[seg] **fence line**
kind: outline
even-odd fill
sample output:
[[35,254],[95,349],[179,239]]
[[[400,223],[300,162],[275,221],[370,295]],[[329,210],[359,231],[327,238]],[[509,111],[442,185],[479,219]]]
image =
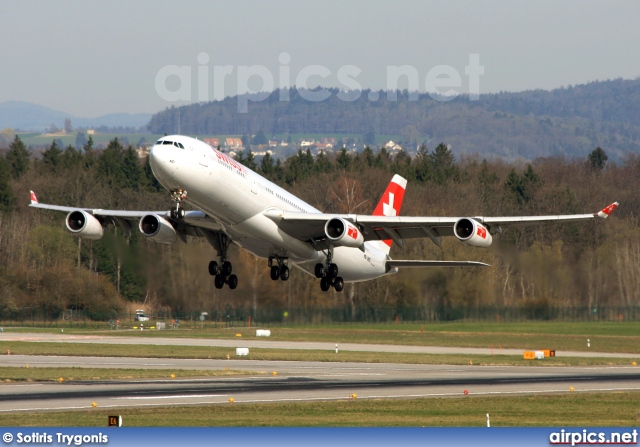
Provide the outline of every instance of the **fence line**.
[[0,326],[45,327],[118,327],[149,326],[158,322],[199,327],[203,324],[200,318],[203,312],[207,313],[204,321],[208,324],[214,323],[218,326],[241,327],[245,326],[272,325],[294,326],[298,325],[383,324],[436,323],[457,321],[480,322],[506,322],[542,321],[577,322],[602,321],[616,322],[627,321],[640,322],[640,306],[601,306],[596,308],[582,307],[499,307],[495,306],[455,307],[432,307],[422,306],[401,308],[389,307],[364,307],[353,309],[348,307],[330,308],[260,308],[255,312],[250,308],[201,309],[186,312],[178,310],[172,312],[164,311],[150,313],[148,322],[137,322],[135,313],[97,312],[86,309],[79,310],[61,309],[53,307],[10,309],[0,307]]

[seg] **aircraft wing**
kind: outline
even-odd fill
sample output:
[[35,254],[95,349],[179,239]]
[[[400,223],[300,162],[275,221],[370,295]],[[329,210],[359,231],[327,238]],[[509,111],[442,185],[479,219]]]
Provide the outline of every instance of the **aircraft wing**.
[[485,263],[472,261],[449,261],[427,260],[388,260],[386,263],[387,269],[394,268],[412,268],[435,267],[458,267],[479,266],[488,267],[489,265]]
[[169,210],[151,211],[136,211],[112,210],[72,207],[54,205],[39,203],[34,192],[30,191],[31,197],[30,207],[62,212],[69,213],[76,211],[83,211],[96,217],[101,220],[105,219],[115,225],[119,225],[129,237],[132,225],[137,226],[138,221],[145,216],[150,215],[156,215],[171,222],[175,228],[177,234],[184,240],[186,235],[197,237],[204,237],[208,239],[211,237],[211,231],[224,231],[222,226],[216,221],[201,211],[186,211],[184,219],[171,219]]
[[[282,231],[300,240],[322,240],[326,237],[324,229],[326,223],[333,218],[341,218],[360,226],[365,240],[392,240],[399,243],[404,239],[429,237],[439,246],[441,236],[454,236],[453,228],[455,224],[462,217],[422,217],[400,216],[381,216],[350,214],[337,214],[307,213],[276,210],[265,211],[266,216],[272,219]],[[487,217],[478,216],[469,218],[481,223],[489,229],[492,233],[501,231],[503,227],[514,226],[523,226],[551,222],[569,222],[608,217],[618,206],[618,201],[597,212],[586,214],[534,216],[521,216]]]

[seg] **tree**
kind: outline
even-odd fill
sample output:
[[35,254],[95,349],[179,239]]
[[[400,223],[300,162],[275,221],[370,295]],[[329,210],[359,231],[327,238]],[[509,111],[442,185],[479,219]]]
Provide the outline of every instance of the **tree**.
[[14,141],[11,143],[10,148],[6,156],[6,161],[12,177],[14,179],[18,179],[28,170],[30,161],[30,155],[22,140],[16,134]]
[[535,172],[529,163],[523,175],[518,175],[514,168],[511,170],[505,182],[505,189],[508,191],[518,204],[523,205],[527,204],[532,199],[537,188],[540,182],[539,176]]
[[274,170],[274,163],[273,158],[269,152],[267,152],[261,161],[259,171],[266,178],[271,180]]
[[124,179],[123,186],[126,188],[139,189],[143,175],[139,160],[136,152],[131,145],[124,151],[122,158],[122,172]]
[[351,157],[344,147],[343,147],[338,154],[337,158],[336,159],[336,163],[338,168],[345,171],[350,169],[351,161]]
[[263,145],[268,144],[268,140],[265,135],[263,130],[261,128],[253,138],[252,140],[252,144],[257,145]]
[[365,145],[371,146],[375,146],[376,144],[376,137],[374,132],[372,131],[367,131],[363,136],[363,141]]
[[14,199],[12,190],[11,186],[9,182],[11,176],[9,166],[4,158],[0,157],[0,211],[12,211],[14,203]]
[[86,143],[87,143],[86,134],[83,132],[78,132],[76,136],[75,145],[76,150],[81,150]]
[[432,174],[431,179],[438,184],[443,184],[451,180],[457,180],[459,173],[457,166],[455,164],[455,157],[452,152],[446,144],[440,143],[435,149],[433,153],[429,155],[430,164],[432,168]]
[[92,168],[95,163],[95,156],[93,148],[93,141],[92,136],[89,136],[89,140],[85,143],[83,147],[84,153],[84,166],[87,170]]
[[54,171],[56,167],[60,165],[62,152],[56,140],[54,140],[49,148],[45,150],[42,154],[43,163]]
[[588,156],[588,165],[591,170],[595,172],[598,172],[603,170],[608,159],[608,157],[605,152],[602,148],[598,146],[598,147],[591,152]]
[[123,173],[121,168],[124,149],[118,140],[118,138],[113,138],[97,160],[97,175],[100,177],[113,187],[118,188],[122,187],[125,181]]
[[68,169],[75,169],[81,165],[83,159],[82,154],[71,145],[69,145],[62,154],[60,158],[60,164],[63,168]]
[[72,125],[71,120],[70,118],[65,118],[64,123],[64,129],[66,133],[71,133],[73,129]]

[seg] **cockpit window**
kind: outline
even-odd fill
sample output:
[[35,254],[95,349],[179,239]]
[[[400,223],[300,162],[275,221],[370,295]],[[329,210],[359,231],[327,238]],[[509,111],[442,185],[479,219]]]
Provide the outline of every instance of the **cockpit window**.
[[164,143],[162,144],[167,145],[173,145],[173,142],[171,141],[166,140],[162,142]]
[[156,145],[161,145],[163,144],[163,140],[158,140],[156,143]]
[[185,149],[185,148],[182,143],[178,143],[178,145],[181,149]]

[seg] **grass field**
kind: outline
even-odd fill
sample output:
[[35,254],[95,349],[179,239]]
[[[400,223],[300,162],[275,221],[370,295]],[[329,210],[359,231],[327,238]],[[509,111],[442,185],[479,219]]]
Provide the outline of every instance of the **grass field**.
[[[378,325],[342,325],[295,327],[271,327],[272,336],[268,339],[278,341],[320,341],[334,343],[363,343],[432,346],[448,346],[490,348],[492,345],[497,351],[499,347],[519,349],[549,349],[573,351],[614,352],[640,354],[640,323],[624,322],[619,323],[607,322],[575,323],[541,322],[526,322],[524,323],[469,323]],[[228,328],[210,327],[203,329],[188,329],[185,324],[181,329],[161,331],[106,330],[102,331],[77,328],[64,329],[67,334],[77,333],[116,336],[164,337],[187,337],[237,339],[236,334],[242,334],[242,339],[264,339],[255,335],[255,328]],[[5,328],[6,331],[49,332],[58,332],[62,329]],[[591,347],[586,347],[589,339]]]
[[248,371],[224,370],[191,370],[133,369],[119,368],[115,369],[97,368],[83,368],[79,367],[67,368],[31,367],[25,366],[23,367],[8,367],[0,366],[0,382],[60,382],[60,378],[67,382],[72,381],[116,380],[131,379],[171,379],[189,377],[220,377],[242,375],[255,375],[261,373]]
[[[517,365],[542,366],[631,365],[632,359],[587,357],[583,358],[563,357],[547,358],[543,360],[524,360],[521,356],[499,355],[497,348],[495,355],[423,354],[352,351],[343,351],[336,354],[335,351],[251,348],[249,357],[235,357],[235,349],[220,347],[176,346],[93,344],[41,342],[0,342],[0,353],[10,349],[13,355],[54,355],[77,356],[128,357],[201,359],[224,359],[231,358],[235,360],[271,360],[337,362],[393,363],[416,364],[440,364],[465,365],[471,362],[475,365],[490,365],[513,366]],[[640,363],[640,354],[635,361]]]
[[400,400],[361,400],[355,399],[338,401],[270,404],[231,404],[190,407],[158,407],[147,409],[102,410],[98,407],[89,411],[0,414],[0,426],[105,426],[108,415],[119,413],[122,417],[124,426],[314,426],[482,426],[486,423],[486,412],[490,414],[492,427],[511,426],[637,426],[640,421],[640,393],[623,393],[591,394],[569,393],[561,395],[501,397],[477,397]]

